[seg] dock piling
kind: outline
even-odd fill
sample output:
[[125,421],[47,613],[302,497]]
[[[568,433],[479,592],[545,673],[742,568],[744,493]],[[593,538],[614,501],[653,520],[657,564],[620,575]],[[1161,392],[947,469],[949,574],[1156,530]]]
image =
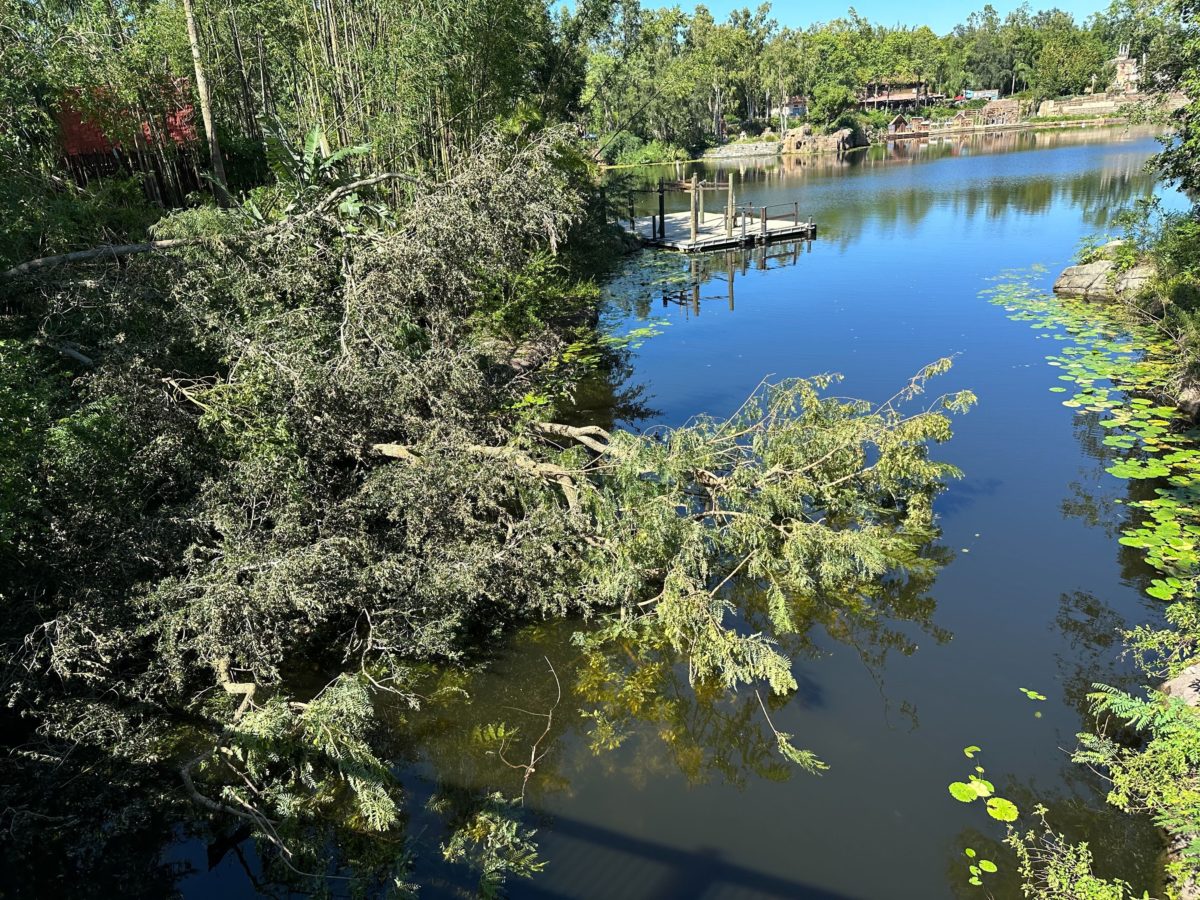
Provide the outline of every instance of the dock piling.
[[700,194],[699,187],[698,175],[693,173],[691,181],[690,224],[691,241],[694,243],[698,241],[699,235],[699,222],[698,218],[699,208],[698,198]]
[[726,216],[726,235],[727,239],[732,239],[733,235],[735,212],[735,202],[734,181],[735,173],[730,172],[728,176],[727,187],[728,185],[728,194]]
[[658,187],[658,203],[659,239],[665,240],[665,186],[664,179],[660,176]]

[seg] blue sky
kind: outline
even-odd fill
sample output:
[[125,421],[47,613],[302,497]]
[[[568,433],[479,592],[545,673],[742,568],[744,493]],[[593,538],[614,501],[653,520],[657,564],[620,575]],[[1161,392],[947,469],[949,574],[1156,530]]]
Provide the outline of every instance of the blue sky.
[[[932,0],[898,3],[893,0],[858,0],[852,4],[860,14],[876,22],[887,25],[928,25],[940,34],[946,33],[975,10],[982,8],[986,0],[973,3]],[[843,15],[852,3],[839,0],[778,0],[772,3],[774,17],[784,26],[805,27],[816,21],[825,21]],[[1029,0],[1033,10],[1056,7],[1072,13],[1079,22],[1092,13],[1108,6],[1107,0]],[[717,19],[723,20],[731,10],[743,7],[756,8],[761,0],[709,0],[705,4]],[[685,9],[695,8],[695,1],[662,2],[658,0],[642,0],[643,6],[652,7],[677,5]],[[1020,5],[1020,0],[993,0],[993,5],[1002,16]]]

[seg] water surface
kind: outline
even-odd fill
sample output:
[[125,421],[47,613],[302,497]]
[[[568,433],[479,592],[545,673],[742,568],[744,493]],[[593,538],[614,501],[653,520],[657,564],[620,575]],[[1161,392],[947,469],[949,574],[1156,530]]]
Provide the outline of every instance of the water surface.
[[[1140,593],[1147,575],[1116,540],[1127,483],[1106,474],[1096,421],[1063,408],[1045,359],[1054,341],[977,296],[1003,270],[1044,265],[1043,284],[1071,261],[1083,237],[1108,229],[1113,214],[1156,190],[1143,165],[1158,145],[1145,131],[1017,133],[927,146],[900,144],[841,160],[783,160],[702,168],[702,177],[738,172],[741,198],[756,205],[798,201],[822,231],[813,245],[776,245],[765,253],[642,257],[611,285],[611,328],[620,333],[654,318],[670,322],[638,351],[632,380],[645,385],[659,423],[678,425],[697,413],[731,413],[762,378],[838,372],[846,376],[839,393],[882,401],[927,361],[958,355],[942,389],[970,388],[981,401],[939,453],[966,473],[936,505],[952,560],[927,590],[892,608],[876,629],[815,626],[810,651],[796,660],[800,694],[771,717],[832,766],[820,778],[797,773],[787,780],[678,765],[661,728],[650,725],[609,758],[594,758],[580,739],[565,741],[557,767],[568,784],[538,797],[548,872],[513,896],[934,898],[969,893],[962,847],[985,848],[1004,833],[979,807],[957,804],[945,787],[972,770],[961,749],[975,743],[998,791],[1028,810],[1036,798],[1050,806],[1052,824],[1091,841],[1101,871],[1154,889],[1159,847],[1152,829],[1105,806],[1102,786],[1066,758],[1086,722],[1084,696],[1093,681],[1137,682],[1119,653],[1118,628],[1159,615],[1161,605]],[[1027,685],[1049,697],[1036,705],[1017,690]],[[1014,896],[1012,883],[999,880],[996,896]],[[686,208],[686,195],[675,195],[672,208]]]

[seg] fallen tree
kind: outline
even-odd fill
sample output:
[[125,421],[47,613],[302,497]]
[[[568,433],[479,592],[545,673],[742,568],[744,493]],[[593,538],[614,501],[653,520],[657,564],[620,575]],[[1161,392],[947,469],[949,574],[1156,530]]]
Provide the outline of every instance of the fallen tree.
[[[679,654],[696,683],[790,692],[796,684],[778,639],[803,628],[802,605],[850,603],[887,572],[924,565],[921,551],[935,536],[931,500],[955,470],[929,458],[929,445],[949,438],[949,417],[974,399],[959,392],[921,406],[917,398],[948,361],[924,369],[893,399],[874,405],[825,395],[833,376],[762,386],[734,416],[649,435],[556,421],[581,377],[595,377],[597,355],[561,352],[547,365],[519,373],[492,354],[497,307],[517,305],[545,332],[566,304],[591,305],[596,294],[546,258],[582,216],[584,189],[562,132],[529,140],[491,136],[444,183],[418,183],[404,204],[370,214],[370,187],[391,176],[349,178],[306,205],[280,197],[286,216],[268,227],[215,234],[209,210],[182,214],[161,224],[162,252],[128,254],[125,267],[101,267],[104,251],[66,268],[31,267],[15,283],[38,298],[10,315],[3,397],[32,425],[5,456],[3,482],[29,485],[0,525],[19,538],[7,565],[9,700],[35,727],[37,758],[66,761],[81,743],[114,766],[168,768],[171,778],[146,781],[137,803],[191,810],[250,826],[281,876],[319,880],[349,867],[356,878],[404,880],[404,799],[391,764],[403,735],[402,710],[422,704],[418,673],[467,661],[481,644],[530,619],[603,618],[593,642],[633,641]],[[528,844],[489,796],[461,816],[462,829],[490,854],[489,877],[532,870]],[[784,756],[811,769],[820,762],[775,729],[760,696],[761,711]],[[111,841],[113,819],[97,809],[85,842]],[[50,345],[80,347],[92,365],[64,371],[75,359],[39,352]],[[34,766],[5,781],[51,776]],[[596,340],[580,325],[570,346]],[[450,857],[465,845],[461,836],[446,842]]]

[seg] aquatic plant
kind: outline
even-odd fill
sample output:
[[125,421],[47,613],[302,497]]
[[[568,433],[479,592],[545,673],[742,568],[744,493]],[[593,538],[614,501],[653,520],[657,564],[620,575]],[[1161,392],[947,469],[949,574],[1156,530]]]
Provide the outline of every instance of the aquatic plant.
[[[1138,655],[1143,671],[1154,678],[1177,674],[1195,661],[1200,634],[1200,434],[1174,407],[1181,346],[1160,328],[1141,320],[1120,305],[1104,307],[1051,297],[1031,285],[1028,277],[1009,275],[989,294],[1016,319],[1029,321],[1047,337],[1071,343],[1046,358],[1078,391],[1062,404],[1074,410],[1104,415],[1098,424],[1108,432],[1102,443],[1118,455],[1106,471],[1118,479],[1150,482],[1153,496],[1126,504],[1140,519],[1124,529],[1119,543],[1143,551],[1145,561],[1157,574],[1144,589],[1148,596],[1166,602],[1166,628],[1143,624],[1125,632],[1127,646]],[[1158,825],[1184,838],[1179,856],[1167,866],[1172,875],[1182,881],[1200,874],[1200,733],[1200,716],[1182,701],[1152,694],[1143,699],[1098,683],[1089,697],[1096,718],[1105,717],[1098,733],[1081,733],[1074,759],[1106,773],[1112,784],[1108,800],[1123,810],[1147,812]],[[1026,874],[1041,886],[1031,896],[1055,896],[1056,886],[1073,877],[1084,887],[1078,897],[1127,897],[1127,884],[1087,881],[1091,858],[1086,845],[1071,846],[1047,827],[1011,842]],[[1146,737],[1141,747],[1117,740],[1109,731],[1113,721]]]

